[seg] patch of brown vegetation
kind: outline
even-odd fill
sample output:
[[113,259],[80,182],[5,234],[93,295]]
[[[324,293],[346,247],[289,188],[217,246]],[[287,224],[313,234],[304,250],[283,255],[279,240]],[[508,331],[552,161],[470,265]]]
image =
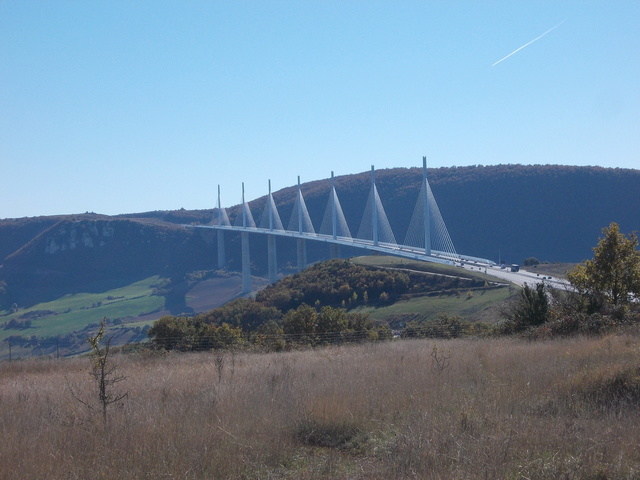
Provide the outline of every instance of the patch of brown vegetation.
[[[88,358],[0,363],[1,479],[62,478],[269,478],[292,479],[331,478],[341,479],[436,478],[458,479],[565,478],[638,478],[640,471],[640,413],[637,408],[639,373],[636,366],[640,335],[631,332],[617,336],[533,342],[505,339],[433,341],[416,340],[263,355],[243,353],[157,354],[112,357],[130,397],[110,409],[107,427],[71,395],[67,388],[90,395],[93,388]],[[434,347],[448,355],[449,361],[441,371],[432,367]]]
[[542,263],[540,264],[531,266],[523,267],[528,271],[539,274],[545,276],[551,276],[557,278],[566,278],[566,274],[571,270],[578,264],[574,263]]

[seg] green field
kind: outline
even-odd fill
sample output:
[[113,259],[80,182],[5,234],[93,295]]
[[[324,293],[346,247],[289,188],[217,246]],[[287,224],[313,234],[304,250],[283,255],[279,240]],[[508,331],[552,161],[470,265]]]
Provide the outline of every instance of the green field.
[[[369,314],[374,320],[388,320],[399,319],[403,317],[412,317],[424,320],[435,320],[440,313],[445,314],[473,321],[484,321],[493,322],[499,319],[495,306],[504,301],[514,294],[513,288],[505,286],[477,289],[466,289],[462,288],[455,292],[450,292],[437,295],[427,295],[404,298],[391,305],[383,307],[366,307],[358,310]],[[475,271],[448,265],[419,261],[388,256],[368,256],[351,259],[355,263],[366,266],[403,269],[419,271],[443,275],[457,276],[482,280],[488,283],[495,283],[496,279],[486,275],[479,270]]]
[[127,286],[101,293],[83,293],[66,295],[54,301],[38,304],[26,309],[18,309],[15,313],[1,312],[0,322],[5,326],[13,319],[20,321],[31,320],[30,328],[18,329],[9,329],[3,328],[0,332],[0,341],[12,335],[45,337],[66,334],[75,330],[80,330],[89,324],[98,322],[105,317],[112,319],[120,319],[124,322],[129,318],[154,311],[162,308],[164,304],[164,297],[153,295],[154,288],[162,279],[158,276],[153,276]]
[[461,269],[457,266],[415,260],[398,257],[388,256],[364,256],[351,258],[351,261],[359,265],[375,267],[406,269],[427,272],[443,275],[458,276],[466,278],[480,279],[490,282],[495,282],[496,278],[485,274],[477,267],[477,271],[470,268]]
[[506,287],[477,290],[461,290],[459,295],[422,296],[399,301],[391,305],[378,308],[364,308],[360,311],[368,313],[375,320],[388,320],[410,315],[425,320],[435,319],[441,313],[453,316],[460,316],[462,319],[492,321],[498,320],[497,314],[492,307],[513,295],[513,291]]

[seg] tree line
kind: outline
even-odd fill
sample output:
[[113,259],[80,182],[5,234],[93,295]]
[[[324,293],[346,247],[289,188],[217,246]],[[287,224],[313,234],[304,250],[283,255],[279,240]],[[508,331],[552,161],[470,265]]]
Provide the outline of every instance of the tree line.
[[[303,345],[312,346],[339,343],[389,339],[393,336],[387,322],[373,322],[368,315],[353,310],[364,305],[381,306],[395,302],[404,295],[425,294],[481,286],[482,281],[409,271],[365,267],[346,260],[332,260],[317,264],[301,273],[287,277],[259,292],[254,299],[239,298],[216,309],[194,316],[164,316],[147,332],[154,344],[169,350],[200,350],[252,345],[277,350]],[[513,302],[502,308],[503,321],[493,325],[466,322],[455,316],[441,315],[434,322],[409,321],[399,334],[404,338],[453,338],[472,335],[514,334],[541,337],[579,333],[600,333],[619,325],[640,320],[640,256],[637,233],[623,235],[616,223],[611,223],[594,249],[594,258],[574,268],[567,276],[571,288],[567,290],[553,289],[543,282],[532,285],[525,284]]]
[[485,285],[479,280],[398,270],[365,267],[340,258],[317,264],[300,273],[286,277],[260,291],[254,299],[239,298],[211,311],[193,316],[166,316],[158,319],[148,333],[154,344],[166,349],[197,350],[232,347],[242,344],[252,344],[276,350],[297,345],[314,345],[386,339],[391,338],[392,334],[387,322],[375,322],[366,314],[352,311],[364,305],[383,306],[397,301],[402,295],[452,290],[461,287],[469,288]]

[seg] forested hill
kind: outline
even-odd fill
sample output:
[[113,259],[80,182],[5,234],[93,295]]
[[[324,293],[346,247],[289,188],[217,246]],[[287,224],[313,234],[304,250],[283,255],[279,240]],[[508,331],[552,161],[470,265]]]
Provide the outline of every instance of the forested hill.
[[640,230],[640,170],[608,169],[592,167],[534,166],[498,166],[453,169],[440,180],[434,175],[433,188],[457,247],[462,252],[473,252],[482,257],[495,258],[497,248],[501,249],[503,258],[519,263],[529,255],[545,261],[581,261],[592,256],[592,249],[601,233],[601,229],[616,221],[624,232]]
[[[543,261],[558,261],[575,262],[590,258],[602,228],[616,221],[624,233],[640,229],[640,170],[546,165],[499,165],[440,168],[427,170],[429,181],[447,227],[458,252],[498,260],[498,255],[509,262],[520,263],[526,257],[534,256]],[[376,185],[397,241],[403,242],[418,196],[422,175],[421,168],[376,170]],[[357,234],[369,192],[370,172],[334,178],[336,189],[352,234]],[[320,227],[328,198],[329,180],[306,183],[301,187],[316,230]],[[288,223],[295,198],[295,187],[290,187],[274,194],[283,223]],[[254,214],[263,212],[264,197],[250,204]],[[230,209],[231,219],[237,210]]]
[[[533,256],[542,261],[576,262],[590,257],[602,228],[616,221],[623,233],[640,229],[640,170],[592,167],[499,165],[428,169],[429,181],[457,251],[465,254],[516,263]],[[90,214],[0,220],[0,302],[15,301],[21,305],[62,293],[121,284],[155,274],[179,279],[186,271],[216,269],[216,237],[212,233],[178,227],[184,223],[209,223],[213,210],[179,211],[151,212],[113,217]],[[418,196],[422,174],[421,168],[376,170],[377,188],[397,240],[403,242]],[[357,234],[370,190],[370,172],[335,177],[336,189],[352,234]],[[330,183],[328,179],[303,184],[302,189],[315,229],[320,229],[328,198]],[[261,236],[253,234],[251,255],[253,274],[262,275],[266,270],[266,240]],[[285,227],[289,223],[297,187],[289,187],[273,194]],[[295,263],[295,244],[278,239],[278,261],[281,267]],[[239,270],[240,264],[238,236],[227,234],[228,268]],[[313,245],[309,242],[309,261],[327,258],[327,245]],[[259,225],[265,201],[264,196],[250,203],[254,217]],[[232,221],[239,210],[237,206],[227,209]]]
[[541,166],[499,165],[501,166],[444,168],[430,171],[430,182],[457,251],[496,260],[500,250],[503,260],[520,263],[527,256],[534,256],[544,261],[579,261],[592,256],[592,249],[603,228],[613,221],[619,223],[622,231],[640,230],[640,170],[607,169],[595,167]]

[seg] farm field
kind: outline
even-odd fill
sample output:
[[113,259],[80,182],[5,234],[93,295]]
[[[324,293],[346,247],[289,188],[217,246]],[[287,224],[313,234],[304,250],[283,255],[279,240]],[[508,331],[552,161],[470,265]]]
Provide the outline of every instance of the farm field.
[[97,407],[97,387],[90,373],[90,358],[0,362],[1,479],[63,478],[300,479],[398,479],[431,478],[462,479],[636,479],[640,474],[640,374],[637,363],[640,335],[637,328],[611,335],[535,342],[512,339],[405,340],[270,354],[220,352],[117,356],[111,357],[122,379],[111,391],[128,396],[109,407],[106,426]]
[[[156,275],[124,287],[100,293],[82,293],[64,296],[51,302],[41,303],[28,308],[19,309],[15,312],[0,312],[0,359],[7,359],[9,355],[9,346],[6,340],[13,335],[42,338],[63,337],[77,331],[84,341],[87,335],[87,326],[96,325],[105,317],[111,320],[109,330],[114,335],[114,345],[135,341],[145,340],[147,336],[126,331],[133,328],[151,326],[160,316],[172,314],[165,307],[165,297],[154,293],[157,287],[162,286],[167,280]],[[186,292],[184,298],[184,307],[191,312],[201,312],[215,308],[236,297],[241,290],[241,281],[238,275],[221,276],[194,282]],[[13,358],[23,358],[47,353],[30,347],[23,348],[13,345]],[[8,328],[10,321],[19,322],[29,321],[27,328]],[[257,289],[266,285],[266,280],[256,277],[253,284]],[[89,347],[83,341],[81,351]]]
[[[143,315],[159,314],[163,308],[165,297],[154,295],[154,291],[163,280],[158,276],[153,276],[127,286],[100,293],[83,293],[67,295],[53,301],[39,304],[23,309],[18,308],[15,312],[4,312],[0,320],[4,327],[0,331],[0,358],[6,358],[11,353],[9,342],[14,335],[42,339],[64,337],[74,332],[81,332],[91,325],[96,325],[105,317],[111,319],[113,328],[117,328],[119,333],[116,343],[130,340],[140,335],[124,334],[124,329],[134,325],[143,327],[146,323],[138,323],[139,317]],[[34,355],[33,347],[23,348],[13,345],[13,358],[22,358]],[[62,353],[66,354],[69,350],[64,348]],[[43,355],[44,351],[40,349],[39,353]],[[53,346],[49,345],[50,354]],[[83,340],[87,335],[81,334]]]
[[[164,301],[163,297],[153,295],[154,289],[161,281],[160,276],[153,276],[124,287],[100,293],[83,293],[66,295],[53,301],[38,304],[26,309],[18,309],[15,313],[3,312],[2,322],[7,323],[13,320],[30,320],[30,326],[24,334],[31,334],[41,336],[57,335],[82,328],[88,324],[98,322],[104,317],[113,319],[134,317],[142,313],[148,313],[162,308]],[[9,334],[10,330],[0,331],[0,340]]]

